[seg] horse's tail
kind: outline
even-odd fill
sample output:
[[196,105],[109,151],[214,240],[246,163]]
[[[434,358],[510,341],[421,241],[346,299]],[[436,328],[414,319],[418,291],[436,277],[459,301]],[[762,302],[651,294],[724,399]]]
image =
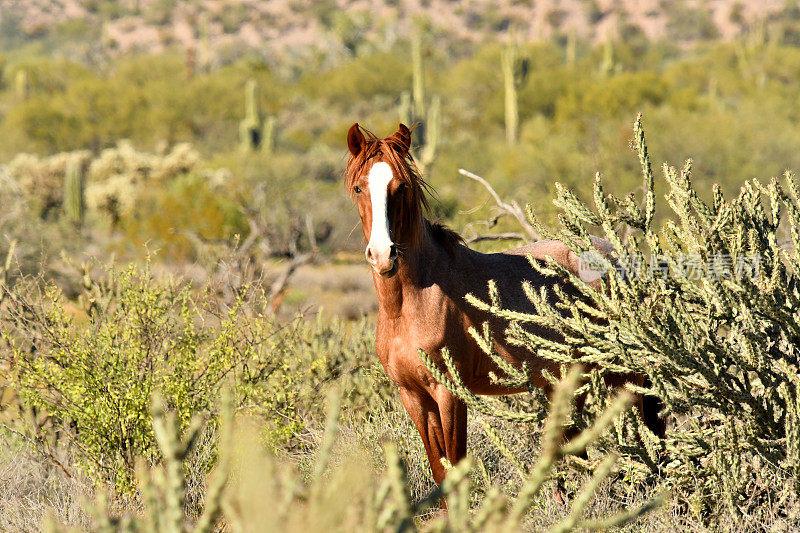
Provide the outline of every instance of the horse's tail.
[[[642,414],[646,427],[660,438],[664,438],[666,431],[666,420],[659,416],[665,406],[662,400],[657,397],[646,395],[642,395]],[[645,377],[643,385],[646,389],[652,387],[652,383],[649,377]]]

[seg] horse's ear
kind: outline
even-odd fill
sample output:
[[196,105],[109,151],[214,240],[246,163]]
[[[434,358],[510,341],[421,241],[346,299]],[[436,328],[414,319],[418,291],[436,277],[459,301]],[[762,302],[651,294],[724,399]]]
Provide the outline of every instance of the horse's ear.
[[358,123],[354,123],[350,128],[347,135],[347,141],[350,152],[353,156],[357,156],[363,148],[365,143],[365,138],[359,127]]
[[411,142],[411,130],[404,124],[400,123],[397,131],[391,136],[395,140],[400,152],[403,157],[407,154],[410,148]]

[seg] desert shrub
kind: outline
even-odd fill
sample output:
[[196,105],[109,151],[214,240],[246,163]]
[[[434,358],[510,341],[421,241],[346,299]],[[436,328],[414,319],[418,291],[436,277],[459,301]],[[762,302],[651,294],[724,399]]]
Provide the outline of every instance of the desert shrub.
[[101,277],[85,268],[84,291],[74,304],[66,300],[53,283],[26,277],[5,290],[1,332],[7,344],[2,353],[3,377],[22,407],[38,409],[52,418],[56,426],[68,423],[70,440],[76,444],[80,466],[98,480],[115,480],[119,491],[129,490],[136,457],[157,458],[148,412],[149,395],[158,390],[185,429],[194,414],[216,416],[215,399],[223,385],[231,388],[241,409],[265,421],[263,438],[274,448],[305,446],[296,439],[308,421],[324,417],[322,399],[328,386],[336,383],[345,396],[345,413],[357,420],[375,400],[392,401],[387,378],[376,384],[366,378],[375,375],[374,343],[368,322],[356,323],[296,320],[282,325],[264,316],[268,304],[259,288],[245,288],[231,308],[225,308],[208,292],[176,281],[154,279],[147,263],[144,268],[107,269]]
[[602,78],[591,80],[583,80],[587,85],[583,87],[571,85],[555,104],[556,116],[559,120],[573,120],[577,118],[594,115],[615,117],[626,111],[648,105],[658,105],[666,96],[667,87],[657,74],[650,72],[641,72],[629,73],[625,72],[606,79]]
[[[164,185],[139,186],[135,193],[136,205],[119,222],[119,227],[129,242],[137,246],[153,243],[163,248],[163,259],[183,259],[196,257],[193,242],[198,239],[211,242],[232,240],[233,236],[247,234],[248,227],[239,203],[224,193],[224,188],[209,181],[209,174],[194,172],[179,177]],[[107,182],[107,187],[115,193],[123,190],[112,188],[113,182]]]
[[675,6],[670,12],[669,18],[667,26],[670,33],[676,40],[708,40],[719,36],[719,31],[717,27],[708,12],[701,9],[694,9],[688,8],[681,4]]
[[264,437],[269,445],[276,449],[281,447],[300,448],[308,452],[307,446],[296,438],[307,430],[307,424],[314,424],[325,416],[324,393],[333,386],[342,392],[343,414],[347,420],[360,421],[379,405],[390,403],[397,406],[394,390],[374,355],[373,323],[366,321],[351,323],[341,320],[324,320],[319,314],[315,320],[299,319],[283,329],[280,335],[275,337],[272,349],[276,355],[277,368],[263,379],[243,384],[239,389],[248,412],[266,420]]
[[[800,480],[798,385],[797,324],[800,208],[800,192],[793,174],[786,173],[785,189],[776,178],[765,185],[758,180],[747,181],[737,196],[727,201],[717,185],[706,202],[692,184],[691,160],[680,171],[664,164],[669,210],[660,226],[654,223],[656,204],[653,174],[640,120],[633,129],[645,182],[641,203],[632,194],[622,198],[606,194],[599,176],[594,182],[594,210],[565,187],[559,187],[555,203],[560,209],[561,231],[555,235],[569,244],[590,266],[606,273],[603,289],[596,292],[557,264],[535,265],[544,275],[567,277],[581,290],[577,301],[557,291],[553,300],[529,286],[524,288],[536,311],[522,314],[503,307],[501,295],[490,289],[490,301],[469,297],[473,305],[509,320],[508,340],[540,356],[566,365],[576,363],[591,365],[583,388],[589,395],[587,412],[596,412],[606,404],[609,393],[602,377],[610,373],[646,375],[651,385],[628,388],[661,401],[671,426],[663,439],[653,433],[630,412],[614,424],[612,438],[598,441],[599,449],[617,449],[622,453],[621,469],[632,482],[656,477],[680,490],[695,509],[717,516],[724,510],[735,516],[770,502],[788,506]],[[613,263],[590,251],[589,233],[598,230],[614,245]],[[523,328],[530,323],[562,332],[564,343],[554,343]],[[503,379],[522,385],[531,379],[526,370],[503,365]],[[499,363],[487,331],[475,332],[476,341]],[[487,408],[461,388],[452,387],[473,406]],[[758,485],[760,497],[753,497],[753,485]]]
[[237,353],[230,321],[223,318],[216,328],[199,328],[187,288],[172,284],[153,287],[149,273],[132,268],[118,272],[113,270],[107,283],[89,282],[84,299],[89,314],[83,320],[71,314],[57,289],[49,284],[34,286],[21,282],[9,294],[9,308],[4,318],[3,334],[11,347],[3,354],[8,370],[7,379],[23,404],[38,408],[75,427],[74,438],[81,444],[83,466],[93,475],[101,479],[115,478],[119,489],[128,488],[135,457],[153,455],[152,432],[146,415],[150,394],[157,389],[163,390],[184,425],[194,413],[209,410],[213,396],[229,374],[239,370],[251,353]]
[[53,284],[20,281],[7,295],[3,321],[3,336],[9,344],[3,353],[5,377],[22,404],[42,410],[57,420],[71,424],[74,430],[72,437],[79,445],[82,466],[99,480],[115,478],[119,490],[127,489],[136,456],[152,457],[154,448],[147,410],[151,392],[161,389],[184,426],[196,412],[213,412],[213,397],[226,382],[237,381],[242,384],[260,381],[280,363],[269,355],[274,326],[266,321],[249,321],[237,328],[235,309],[222,313],[210,308],[209,300],[192,299],[188,285],[171,282],[154,284],[148,269],[129,268],[122,270],[110,269],[106,280],[96,281],[87,275],[85,291],[80,299],[85,312],[66,302]]
[[379,95],[395,95],[398,91],[398,87],[410,87],[411,80],[410,73],[410,65],[394,55],[384,54],[376,54],[369,56],[355,58],[335,68],[320,72],[315,72],[302,81],[305,91],[314,96],[326,102],[341,105],[351,104],[355,100],[370,99]]

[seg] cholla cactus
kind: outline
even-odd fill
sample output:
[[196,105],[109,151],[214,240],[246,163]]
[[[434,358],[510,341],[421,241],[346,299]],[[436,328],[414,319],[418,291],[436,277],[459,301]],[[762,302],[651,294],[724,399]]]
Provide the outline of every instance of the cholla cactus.
[[[704,505],[717,505],[719,493],[733,514],[751,502],[747,489],[754,461],[766,466],[758,474],[772,477],[766,483],[775,488],[775,501],[783,501],[780,492],[800,488],[800,330],[797,325],[800,305],[800,190],[794,175],[787,172],[783,186],[776,178],[765,184],[756,179],[746,182],[737,197],[727,201],[716,185],[711,202],[704,202],[693,186],[691,160],[679,170],[664,164],[669,212],[659,228],[655,223],[654,179],[640,116],[634,126],[634,141],[642,167],[644,195],[640,203],[631,194],[622,199],[605,194],[599,174],[594,182],[594,209],[580,201],[568,188],[559,186],[555,204],[562,209],[561,239],[596,269],[605,270],[604,290],[595,291],[554,262],[536,266],[543,275],[569,278],[583,295],[577,299],[557,293],[555,302],[526,284],[525,290],[536,312],[519,313],[501,306],[502,295],[489,302],[470,297],[471,304],[510,321],[507,340],[561,364],[580,363],[593,366],[586,387],[591,399],[587,407],[589,413],[608,396],[600,376],[609,373],[646,375],[652,385],[646,387],[628,386],[632,391],[658,398],[666,407],[665,414],[686,420],[679,431],[668,432],[663,440],[652,433],[632,415],[615,425],[609,446],[625,446],[621,460],[625,469],[643,478],[658,471],[684,490],[694,491]],[[599,227],[613,247],[614,263],[592,252],[589,242],[589,229]],[[523,328],[526,323],[562,332],[565,343],[554,343]],[[505,366],[508,379],[527,380],[519,371]],[[488,339],[477,336],[486,347]]]
[[104,212],[114,221],[131,212],[137,201],[141,186],[149,180],[165,181],[196,170],[201,162],[200,154],[188,143],[177,144],[167,154],[159,155],[137,151],[130,142],[123,140],[114,148],[103,150],[99,156],[92,161],[90,151],[66,152],[43,158],[28,154],[18,154],[8,166],[9,175],[18,185],[41,216],[46,216],[53,210],[63,210],[72,221],[79,222],[83,219],[84,204],[89,210]]
[[190,172],[197,168],[201,160],[199,152],[189,143],[178,143],[163,157],[153,161],[153,166],[150,173],[153,179],[165,181]]
[[188,143],[179,143],[163,156],[137,151],[130,142],[122,140],[118,143],[117,147],[104,150],[89,166],[88,177],[89,183],[86,188],[86,202],[89,209],[105,213],[115,225],[123,216],[131,214],[135,206],[142,186],[150,180],[166,181],[196,169],[200,162],[200,154]]
[[[525,481],[515,499],[506,504],[502,503],[504,498],[497,493],[490,493],[482,508],[475,511],[475,516],[480,518],[475,528],[462,513],[469,513],[468,500],[450,506],[451,511],[447,521],[460,525],[452,530],[478,531],[485,529],[503,531],[517,530],[557,463],[565,457],[580,455],[629,409],[633,399],[629,393],[623,392],[608,404],[591,425],[569,441],[564,442],[564,429],[570,422],[570,413],[573,396],[585,392],[585,387],[579,387],[582,371],[578,365],[571,368],[557,385],[544,426],[541,455],[532,468],[528,469],[513,457],[487,421],[483,426],[500,452],[515,465],[520,475]],[[586,466],[595,473],[573,502],[568,516],[549,530],[555,532],[563,532],[575,529],[604,530],[630,522],[662,503],[665,496],[660,495],[641,506],[603,519],[581,519],[581,514],[601,483],[608,478],[618,457],[613,453]],[[510,411],[498,402],[474,395],[464,384],[452,358],[447,350],[443,350],[442,355],[448,374],[444,373],[424,351],[420,350],[419,355],[422,361],[440,383],[478,412],[495,418],[528,423],[541,419],[541,412],[532,413]],[[486,339],[473,331],[476,339],[500,368],[506,372],[513,387],[530,385],[530,374],[527,368],[516,369],[486,344]],[[458,494],[462,499],[466,497],[449,484],[460,484],[450,479],[452,470],[441,487],[446,495]],[[489,335],[487,326],[483,334]],[[456,480],[464,476],[456,474]]]
[[11,162],[8,167],[10,177],[17,183],[31,203],[41,216],[45,216],[53,210],[62,206],[64,198],[64,184],[68,165],[74,163],[82,172],[91,157],[90,151],[78,151],[76,152],[66,152],[43,158],[29,154],[19,154]]
[[[506,496],[496,487],[490,488],[482,502],[473,508],[470,475],[476,462],[469,457],[457,465],[448,465],[449,471],[442,485],[417,501],[410,499],[405,467],[395,444],[385,443],[386,470],[379,480],[365,479],[362,459],[351,465],[332,466],[339,416],[339,396],[335,392],[329,396],[329,413],[310,476],[306,476],[264,452],[257,429],[247,424],[234,425],[230,400],[224,400],[218,463],[207,489],[203,514],[192,526],[185,517],[186,478],[184,464],[200,434],[200,423],[195,419],[180,439],[180,427],[158,398],[153,402],[153,428],[163,460],[161,465],[147,469],[142,462],[136,474],[144,508],[135,516],[116,517],[102,498],[89,508],[95,531],[205,532],[218,530],[222,522],[233,533],[256,531],[417,531],[417,516],[446,499],[450,511],[425,525],[425,531],[515,531],[521,529],[532,503],[536,500],[555,465],[568,455],[579,454],[630,405],[630,395],[624,394],[617,398],[590,428],[568,442],[563,441],[563,430],[568,421],[571,403],[581,373],[575,368],[556,389],[550,414],[546,421],[542,455],[524,476],[525,482],[515,498]],[[611,473],[615,458],[612,454],[594,465],[594,474],[574,500],[567,516],[551,527],[551,531],[562,532],[580,528],[592,530],[608,529],[634,520],[661,502],[661,497],[613,516],[596,519],[581,518],[582,513],[599,485]],[[428,359],[426,363],[448,387],[458,390],[459,385],[443,376]],[[49,524],[52,531],[61,529],[55,524]]]
[[93,182],[103,181],[115,175],[120,174],[130,175],[133,181],[148,178],[153,169],[157,164],[158,156],[137,151],[129,140],[120,140],[116,147],[103,150],[98,157],[92,161],[89,170],[89,179]]
[[167,180],[195,170],[199,164],[201,159],[200,154],[188,143],[178,143],[169,151],[162,154],[150,154],[145,152],[137,151],[129,141],[123,140],[114,148],[103,150],[98,158],[93,161],[89,168],[89,181],[94,182],[101,182],[107,180],[116,175],[127,175],[131,181],[136,183],[150,179]]
[[116,174],[104,181],[90,184],[86,189],[86,201],[89,209],[103,213],[109,216],[113,225],[117,224],[123,216],[130,214],[135,206],[139,190],[130,175]]

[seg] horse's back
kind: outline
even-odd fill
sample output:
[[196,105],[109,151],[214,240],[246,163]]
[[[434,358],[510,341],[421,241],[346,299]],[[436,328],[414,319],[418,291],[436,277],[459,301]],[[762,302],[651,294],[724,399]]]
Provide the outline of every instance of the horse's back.
[[[562,241],[554,239],[545,239],[517,248],[502,252],[508,255],[530,256],[541,261],[546,261],[550,257],[585,282],[594,288],[599,288],[603,272],[593,267],[580,257]],[[593,247],[604,257],[611,259],[614,248],[608,240],[597,237],[591,236]]]

